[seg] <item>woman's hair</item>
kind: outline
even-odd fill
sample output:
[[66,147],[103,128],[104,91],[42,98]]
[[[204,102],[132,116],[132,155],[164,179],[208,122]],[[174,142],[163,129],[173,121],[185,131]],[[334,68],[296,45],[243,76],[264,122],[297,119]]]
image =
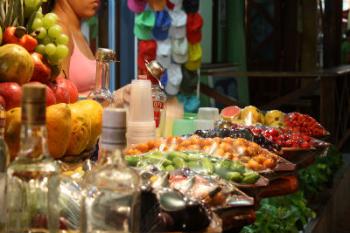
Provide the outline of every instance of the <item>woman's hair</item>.
[[48,0],[43,6],[43,12],[46,13],[51,12],[53,9],[56,2],[56,0]]

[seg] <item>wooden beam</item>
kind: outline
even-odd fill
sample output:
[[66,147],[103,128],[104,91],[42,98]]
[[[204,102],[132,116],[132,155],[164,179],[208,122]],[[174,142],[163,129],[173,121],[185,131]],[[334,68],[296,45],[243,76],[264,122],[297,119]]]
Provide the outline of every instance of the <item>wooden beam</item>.
[[216,90],[204,84],[200,84],[200,89],[202,93],[212,98],[217,102],[218,102],[227,106],[232,105],[236,105],[241,107],[245,106],[244,105],[240,103],[235,99],[229,97],[216,91]]
[[293,101],[298,99],[303,96],[308,95],[313,91],[318,89],[320,81],[320,79],[317,79],[309,83],[304,87],[296,90],[283,96],[278,98],[263,106],[263,109],[274,109],[279,107],[284,104],[287,104]]

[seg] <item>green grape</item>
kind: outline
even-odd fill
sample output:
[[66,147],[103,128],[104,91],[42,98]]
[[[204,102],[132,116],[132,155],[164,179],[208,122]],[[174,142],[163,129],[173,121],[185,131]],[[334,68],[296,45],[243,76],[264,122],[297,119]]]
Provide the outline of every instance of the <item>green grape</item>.
[[36,2],[38,1],[34,0],[25,0],[24,2],[26,7],[34,8],[36,6]]
[[57,25],[55,25],[51,26],[48,30],[48,35],[52,38],[57,38],[62,34],[62,30],[61,26]]
[[43,27],[39,27],[41,28],[38,28],[34,31],[38,32],[37,38],[40,39],[44,39],[47,35],[47,30]]
[[68,47],[65,45],[58,45],[56,49],[55,55],[59,58],[63,59],[64,58],[68,55],[69,51]]
[[63,60],[63,59],[57,56],[56,53],[52,55],[50,55],[48,56],[48,60],[50,64],[56,65],[60,64]]
[[52,43],[52,40],[47,36],[40,42],[45,45]]
[[39,44],[35,49],[35,51],[41,54],[45,54],[45,47],[47,47],[43,44]]
[[48,43],[47,45],[46,43],[45,50],[46,54],[50,56],[55,54],[56,50],[56,46],[52,43]]
[[68,44],[69,40],[68,36],[65,34],[61,34],[56,40],[57,44],[61,44],[66,45]]
[[43,26],[43,24],[42,19],[38,18],[35,18],[32,25],[32,29],[35,30]]
[[43,20],[43,24],[46,29],[47,29],[56,24],[57,19],[57,15],[53,13],[48,13],[44,16]]
[[42,19],[43,17],[42,8],[40,7],[36,13],[36,14],[35,18],[39,18]]

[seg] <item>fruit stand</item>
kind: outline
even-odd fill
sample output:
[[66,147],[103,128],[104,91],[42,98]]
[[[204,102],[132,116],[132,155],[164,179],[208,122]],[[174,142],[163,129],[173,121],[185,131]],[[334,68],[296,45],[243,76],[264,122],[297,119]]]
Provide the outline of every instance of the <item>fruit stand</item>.
[[[48,148],[48,152],[60,169],[58,191],[60,198],[57,203],[48,203],[60,209],[59,226],[61,231],[80,232],[81,223],[92,221],[100,216],[80,214],[88,207],[86,200],[95,194],[96,188],[91,184],[95,177],[90,172],[106,169],[101,160],[108,160],[112,168],[125,162],[141,181],[137,187],[132,187],[131,181],[123,187],[136,188],[137,203],[132,203],[139,211],[121,210],[129,218],[123,221],[117,205],[131,202],[127,198],[109,205],[107,222],[119,226],[134,223],[138,226],[131,231],[138,232],[295,232],[303,230],[309,221],[315,217],[315,212],[307,206],[307,199],[317,194],[342,164],[341,156],[325,139],[330,133],[311,116],[297,112],[287,113],[277,110],[263,111],[254,106],[228,106],[215,116],[216,108],[209,108],[205,111],[214,113],[210,120],[214,127],[198,129],[185,135],[154,138],[131,144],[116,153],[104,158],[99,150],[103,136],[119,138],[125,147],[126,110],[113,112],[125,117],[116,119],[123,127],[113,127],[104,122],[109,110],[93,99],[78,100],[78,90],[72,82],[59,74],[61,62],[69,53],[67,46],[68,38],[57,23],[57,16],[52,13],[43,14],[40,5],[28,5],[28,1],[15,1],[5,0],[0,2],[1,24],[3,35],[0,51],[0,99],[6,123],[2,125],[11,163],[18,160],[21,143],[21,132],[26,112],[23,103],[35,105],[35,101],[26,100],[22,95],[26,83],[42,83],[32,86],[40,90],[44,84],[46,101],[44,133],[41,137]],[[37,228],[44,228],[50,225],[50,221],[39,214],[29,221]],[[35,179],[39,175],[29,173],[32,177],[21,174],[23,180]],[[143,133],[134,124],[135,135]],[[42,202],[43,196],[35,196],[37,203]],[[107,178],[101,182],[102,186],[108,184]],[[116,201],[108,196],[100,199]],[[98,210],[107,206],[92,206]],[[150,91],[149,98],[146,102],[152,103]],[[34,214],[38,209],[32,208]],[[107,187],[113,190],[114,185]],[[104,172],[109,176],[108,169]],[[12,12],[22,13],[17,15]]]

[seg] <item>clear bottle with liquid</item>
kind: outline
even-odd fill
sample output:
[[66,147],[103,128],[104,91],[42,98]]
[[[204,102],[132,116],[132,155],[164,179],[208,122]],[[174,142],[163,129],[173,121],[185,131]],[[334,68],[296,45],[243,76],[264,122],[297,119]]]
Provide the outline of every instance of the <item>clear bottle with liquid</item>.
[[104,48],[98,48],[95,55],[96,59],[96,81],[95,88],[89,94],[86,98],[95,100],[100,103],[103,107],[107,107],[111,105],[113,101],[113,96],[109,89],[110,67],[110,62],[115,62],[117,61],[116,54],[113,50]]
[[6,232],[11,233],[58,232],[59,222],[59,212],[58,201],[59,195],[58,191],[59,181],[59,168],[56,162],[50,156],[48,151],[47,136],[47,131],[45,122],[46,106],[46,87],[40,84],[25,84],[23,88],[21,115],[20,151],[14,161],[8,166],[7,173],[6,208]]
[[[9,154],[7,145],[4,138],[5,128],[5,115],[6,113],[2,106],[0,106],[0,216],[5,216],[6,212],[5,211],[5,197],[6,177],[6,170],[9,163]],[[0,232],[4,232],[5,224],[5,219],[4,217],[0,217]]]
[[81,233],[89,233],[116,232],[114,233],[134,232],[138,230],[139,208],[139,197],[138,193],[139,177],[137,173],[127,166],[122,155],[122,151],[126,144],[126,140],[125,136],[126,130],[126,112],[122,109],[105,108],[103,115],[103,124],[102,133],[100,141],[100,149],[98,162],[94,168],[84,176],[83,184],[84,196],[82,204],[82,218]]
[[145,63],[147,70],[146,78],[150,80],[152,84],[152,96],[154,113],[154,117],[156,125],[157,130],[157,137],[159,137],[164,136],[165,122],[166,105],[167,97],[165,91],[164,93],[164,88],[160,81],[163,74],[164,74],[165,70],[160,63],[155,60],[154,60],[150,62],[146,60]]

